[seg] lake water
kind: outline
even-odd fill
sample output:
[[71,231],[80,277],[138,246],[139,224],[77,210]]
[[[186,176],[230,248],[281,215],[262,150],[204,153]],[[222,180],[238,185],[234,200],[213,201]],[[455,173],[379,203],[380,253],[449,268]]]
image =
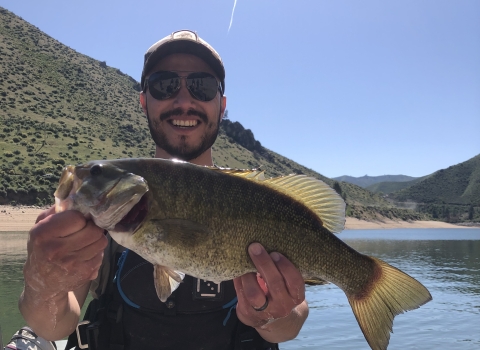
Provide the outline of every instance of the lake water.
[[[420,308],[395,317],[389,349],[480,349],[480,229],[397,229],[395,230],[355,230],[342,232],[339,236],[360,252],[380,258],[404,271],[422,282],[431,292],[433,300]],[[300,334],[295,340],[282,344],[281,349],[369,349],[354,317],[344,293],[338,288],[332,285],[307,287],[307,298],[310,308],[310,315]],[[12,233],[0,232],[0,322],[4,345],[16,330],[24,324],[17,308],[17,300],[22,288],[22,268],[26,253],[26,233]]]

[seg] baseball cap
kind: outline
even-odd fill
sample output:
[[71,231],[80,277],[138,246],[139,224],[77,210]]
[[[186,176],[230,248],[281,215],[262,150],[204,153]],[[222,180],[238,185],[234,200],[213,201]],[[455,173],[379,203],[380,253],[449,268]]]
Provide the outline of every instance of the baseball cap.
[[225,70],[220,55],[207,42],[200,38],[196,32],[189,30],[179,30],[165,37],[154,44],[146,51],[144,58],[144,65],[141,78],[141,87],[144,88],[145,80],[146,76],[158,61],[171,54],[178,53],[185,53],[194,55],[204,60],[213,70],[220,80],[223,93],[225,90]]

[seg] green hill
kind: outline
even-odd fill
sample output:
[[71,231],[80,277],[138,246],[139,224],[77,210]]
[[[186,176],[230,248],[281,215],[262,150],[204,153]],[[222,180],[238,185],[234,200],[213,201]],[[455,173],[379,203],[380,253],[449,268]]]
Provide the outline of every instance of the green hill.
[[[64,164],[75,164],[93,159],[103,159],[153,156],[154,144],[150,137],[147,124],[138,100],[139,82],[115,68],[77,52],[45,34],[9,11],[0,9],[0,204],[50,205],[53,201],[53,194]],[[348,206],[348,215],[366,219],[389,216],[407,219],[420,219],[426,216],[407,210],[399,209],[380,196],[355,185],[344,182],[339,183],[313,171],[264,147],[255,139],[252,131],[244,128],[240,123],[226,120],[221,123],[220,135],[214,146],[214,161],[219,166],[237,168],[263,168],[269,177],[294,173],[301,173],[324,180],[333,187],[346,199]]]
[[474,220],[480,220],[480,154],[470,159],[446,169],[442,169],[432,174],[423,180],[405,189],[390,194],[389,199],[396,202],[405,203],[415,203],[418,211],[430,214],[433,218],[444,219],[451,222]]
[[146,127],[146,123],[138,102],[138,83],[115,68],[78,53],[46,35],[39,30],[8,11],[0,8],[0,168],[1,174],[0,203],[15,201],[28,204],[45,204],[51,202],[51,189],[58,181],[59,173],[65,163],[76,163],[90,159],[136,156],[150,156],[154,149]]
[[380,182],[364,187],[369,190],[376,193],[380,193],[387,194],[407,188],[419,182],[424,180],[427,176],[416,178],[409,181],[399,181],[394,182],[392,181]]
[[411,181],[417,179],[414,177],[403,175],[390,175],[374,176],[370,176],[366,175],[361,177],[356,177],[345,175],[343,176],[333,178],[334,180],[346,182],[354,184],[359,186],[363,188],[367,188],[378,183],[385,182],[406,182]]

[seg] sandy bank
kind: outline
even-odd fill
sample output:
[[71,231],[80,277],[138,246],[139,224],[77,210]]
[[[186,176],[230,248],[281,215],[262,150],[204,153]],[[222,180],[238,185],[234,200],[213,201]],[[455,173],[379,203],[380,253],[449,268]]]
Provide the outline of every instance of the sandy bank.
[[379,221],[371,222],[348,217],[346,221],[345,229],[349,230],[362,229],[398,229],[421,228],[470,228],[465,226],[455,225],[443,222],[435,221],[415,221],[411,222],[403,221],[385,220],[381,222]]
[[29,231],[31,227],[35,224],[36,219],[43,209],[38,207],[10,206],[6,206],[0,205],[0,231]]
[[[28,231],[33,226],[38,215],[44,209],[36,207],[25,207],[19,206],[15,207],[9,206],[0,206],[0,231]],[[372,222],[360,220],[353,218],[347,218],[345,229],[351,230],[358,229],[385,229],[408,228],[466,228],[466,227],[435,221],[417,221],[411,222],[387,220],[380,222]]]

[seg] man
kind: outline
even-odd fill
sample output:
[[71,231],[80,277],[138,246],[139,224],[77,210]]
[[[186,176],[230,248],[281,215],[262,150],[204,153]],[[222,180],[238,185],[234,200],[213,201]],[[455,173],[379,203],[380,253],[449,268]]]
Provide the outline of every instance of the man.
[[[96,301],[87,316],[91,323],[101,324],[94,331],[110,334],[97,341],[127,349],[248,349],[249,341],[253,344],[250,349],[274,349],[277,343],[292,339],[298,334],[308,314],[304,282],[299,271],[282,255],[275,252],[268,254],[258,242],[250,245],[247,251],[260,274],[248,274],[213,287],[211,282],[195,280],[188,276],[166,304],[156,300],[140,306],[143,297],[150,295],[145,286],[151,286],[152,273],[145,273],[152,266],[130,251],[127,258],[120,258],[119,268],[115,270],[115,253],[123,249],[105,236],[103,230],[74,210],[55,214],[52,207],[39,216],[36,224],[30,231],[27,260],[24,268],[25,286],[19,302],[20,309],[25,319],[38,335],[50,340],[61,339],[73,332],[79,321],[80,310],[90,289],[97,295],[109,296]],[[172,34],[153,45],[146,53],[141,81],[143,90],[140,95],[140,102],[146,115],[152,137],[156,144],[156,158],[178,158],[199,165],[213,165],[211,147],[215,141],[226,106],[224,65],[217,52],[194,32],[183,30]],[[114,317],[98,316],[105,308]],[[200,292],[206,286],[213,290],[213,294]],[[111,282],[115,273],[119,280],[115,285]],[[135,276],[132,282],[125,284],[129,276]],[[230,293],[239,299],[229,299]],[[193,291],[186,287],[193,284]],[[103,324],[109,322],[106,329]]]

